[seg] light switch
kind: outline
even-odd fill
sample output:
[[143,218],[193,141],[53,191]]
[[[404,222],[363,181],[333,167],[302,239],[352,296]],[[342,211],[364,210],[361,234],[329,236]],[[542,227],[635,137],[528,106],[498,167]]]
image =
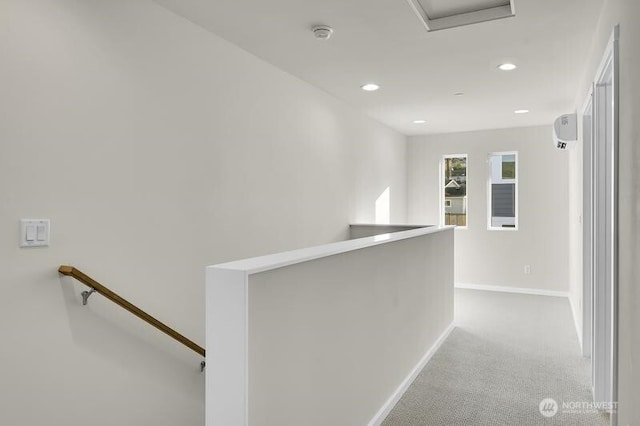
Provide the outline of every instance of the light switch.
[[31,224],[27,224],[26,227],[25,237],[27,242],[31,242],[35,240],[36,238],[36,226],[35,226]]
[[36,232],[37,237],[37,241],[45,241],[47,238],[47,234],[46,230],[47,228],[45,224],[41,223],[37,225],[37,234]]
[[50,219],[22,219],[20,222],[20,247],[34,247],[47,246],[49,245],[50,231]]

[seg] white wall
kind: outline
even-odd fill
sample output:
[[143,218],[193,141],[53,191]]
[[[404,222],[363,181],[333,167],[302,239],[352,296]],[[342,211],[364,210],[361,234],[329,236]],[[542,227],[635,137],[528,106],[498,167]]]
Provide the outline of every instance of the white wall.
[[[588,65],[583,76],[581,88],[576,97],[576,110],[581,109],[615,24],[620,24],[619,93],[619,223],[618,244],[619,252],[618,275],[619,301],[618,334],[619,344],[618,353],[619,413],[618,422],[619,426],[636,425],[640,416],[640,394],[637,387],[640,382],[640,336],[637,327],[640,322],[640,292],[638,288],[640,273],[640,239],[637,234],[640,223],[640,150],[640,125],[637,118],[640,105],[640,27],[637,23],[640,12],[640,2],[625,0],[606,0],[598,26],[594,30],[594,39]],[[571,180],[580,183],[571,187],[577,194],[572,197],[572,223],[575,224],[581,211],[581,195],[582,151],[578,150],[571,154]],[[572,235],[573,254],[581,256],[582,242],[580,232],[578,228]],[[580,298],[581,274],[572,274],[572,292],[574,300]],[[576,269],[581,270],[581,259],[575,259]]]
[[[147,0],[12,0],[2,2],[0,17],[0,79],[2,83],[0,141],[0,256],[3,268],[1,310],[0,390],[3,396],[0,423],[30,425],[202,425],[204,421],[204,376],[199,371],[200,358],[98,296],[93,296],[88,307],[79,306],[80,285],[59,277],[56,270],[61,263],[73,264],[196,341],[204,344],[204,266],[224,261],[347,238],[349,221],[373,222],[375,199],[390,185],[392,222],[405,222],[405,138],[326,95]],[[18,249],[19,218],[50,218],[53,242],[48,249]]]
[[[408,181],[409,199],[408,218],[410,223],[439,223],[439,163],[444,154],[468,154],[467,174],[468,214],[468,229],[456,229],[456,283],[490,285],[567,292],[569,279],[568,258],[568,155],[554,148],[551,138],[551,127],[544,126],[410,137],[408,147]],[[518,231],[487,231],[487,197],[488,153],[501,151],[518,151],[519,227]],[[524,275],[524,265],[531,265],[531,274]]]

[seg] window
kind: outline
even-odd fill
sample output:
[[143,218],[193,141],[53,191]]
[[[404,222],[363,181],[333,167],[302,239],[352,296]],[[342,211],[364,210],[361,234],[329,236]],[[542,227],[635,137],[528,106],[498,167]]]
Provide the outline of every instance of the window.
[[489,155],[488,203],[488,229],[493,230],[503,229],[510,230],[517,230],[518,226],[518,215],[517,152],[502,152],[498,153],[493,153]]
[[444,155],[442,162],[442,182],[441,186],[442,190],[441,215],[441,223],[447,225],[455,225],[465,228],[467,227],[467,154],[461,154],[459,155]]

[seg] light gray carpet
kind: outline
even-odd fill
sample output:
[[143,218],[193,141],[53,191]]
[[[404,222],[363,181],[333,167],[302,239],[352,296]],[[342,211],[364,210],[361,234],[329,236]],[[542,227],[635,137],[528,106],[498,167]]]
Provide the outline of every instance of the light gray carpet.
[[[590,387],[590,363],[579,354],[579,346],[568,300],[564,298],[513,294],[456,289],[456,327],[385,420],[382,426],[479,426],[483,425],[510,426],[558,425],[579,426],[602,426],[610,424],[607,415],[584,411],[580,406],[576,413],[563,408],[563,402],[592,402]],[[558,404],[558,412],[552,417],[544,417],[539,410],[539,404],[545,398],[553,398]]]

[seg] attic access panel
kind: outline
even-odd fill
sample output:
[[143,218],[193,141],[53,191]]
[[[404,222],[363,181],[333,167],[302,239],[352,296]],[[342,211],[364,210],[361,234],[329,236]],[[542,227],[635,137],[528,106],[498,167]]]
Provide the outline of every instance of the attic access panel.
[[407,0],[428,31],[434,31],[515,16],[514,4],[514,0]]

